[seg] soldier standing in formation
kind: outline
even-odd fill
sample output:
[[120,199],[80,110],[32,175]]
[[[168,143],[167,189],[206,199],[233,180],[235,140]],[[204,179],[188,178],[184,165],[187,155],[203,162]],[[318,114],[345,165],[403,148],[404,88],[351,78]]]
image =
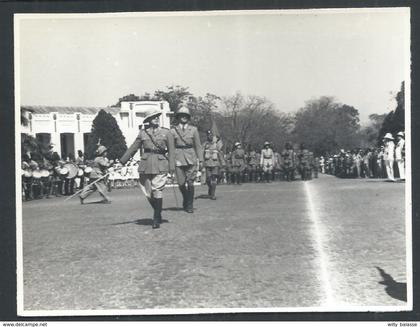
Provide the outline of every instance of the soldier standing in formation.
[[162,218],[161,214],[163,201],[163,191],[167,181],[167,175],[169,171],[172,175],[175,169],[174,156],[174,139],[169,129],[160,127],[159,118],[161,111],[151,111],[144,119],[143,123],[145,128],[141,129],[134,143],[129,147],[120,160],[123,166],[139,149],[143,149],[141,160],[138,170],[139,176],[140,186],[145,194],[154,211],[152,228],[155,229],[159,228],[162,222]]
[[295,157],[295,153],[290,143],[286,141],[285,145],[285,149],[284,149],[281,154],[282,160],[282,168],[284,176],[284,179],[288,181],[292,181],[294,179],[295,163],[296,159]]
[[258,167],[260,162],[259,159],[260,159],[258,153],[253,149],[252,148],[248,155],[248,163],[249,181],[252,182],[257,182],[258,180]]
[[266,141],[264,144],[264,147],[261,152],[260,164],[263,170],[264,176],[264,177],[267,183],[271,182],[273,168],[274,166],[274,154],[272,149],[270,143]]
[[240,142],[236,142],[235,145],[234,151],[232,151],[231,156],[231,166],[232,176],[231,174],[232,183],[234,184],[241,185],[242,175],[246,167],[246,157],[244,149],[243,150]]
[[175,156],[176,174],[179,187],[183,197],[183,209],[189,213],[193,213],[194,187],[194,181],[197,175],[197,171],[201,170],[203,162],[203,154],[198,131],[196,127],[189,124],[191,116],[187,107],[182,107],[176,112],[176,117],[179,121],[178,125],[174,126],[171,130],[175,143]]
[[299,170],[302,180],[309,180],[310,176],[309,177],[310,171],[310,155],[303,142],[300,147],[300,151],[298,155],[299,161]]
[[[107,204],[111,203],[110,198],[106,195],[107,189],[105,182],[103,178],[106,174],[108,167],[114,162],[107,159],[107,148],[101,144],[96,151],[96,156],[92,164],[92,171],[90,175],[90,181],[94,183],[84,188],[79,196],[81,204],[84,204],[84,200],[93,193],[97,190],[103,199],[102,202]],[[95,182],[93,181],[98,180]]]
[[207,141],[203,145],[203,152],[204,164],[206,175],[206,183],[208,187],[208,194],[210,199],[216,200],[215,192],[216,192],[217,181],[219,176],[221,167],[224,166],[224,159],[222,149],[223,144],[211,130],[207,130]]

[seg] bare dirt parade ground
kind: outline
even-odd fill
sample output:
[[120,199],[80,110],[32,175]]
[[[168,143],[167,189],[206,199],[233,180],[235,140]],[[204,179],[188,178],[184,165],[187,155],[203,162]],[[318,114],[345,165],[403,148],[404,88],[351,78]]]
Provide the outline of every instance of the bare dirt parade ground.
[[[388,183],[383,180],[363,179],[340,179],[330,176],[322,175],[313,181],[277,182],[266,184],[221,185],[217,188],[217,201],[198,197],[194,204],[195,214],[189,214],[177,209],[173,188],[167,188],[164,193],[164,222],[159,230],[151,230],[152,210],[138,188],[111,191],[112,204],[107,205],[95,203],[80,205],[78,199],[64,201],[64,197],[40,200],[23,203],[22,231],[23,235],[24,310],[154,309],[171,308],[220,308],[315,307],[329,305],[372,306],[404,306],[406,271],[404,183]],[[196,187],[196,197],[207,193],[206,187]],[[179,206],[182,201],[180,192],[175,188]],[[99,197],[90,197],[87,201],[96,202]]]

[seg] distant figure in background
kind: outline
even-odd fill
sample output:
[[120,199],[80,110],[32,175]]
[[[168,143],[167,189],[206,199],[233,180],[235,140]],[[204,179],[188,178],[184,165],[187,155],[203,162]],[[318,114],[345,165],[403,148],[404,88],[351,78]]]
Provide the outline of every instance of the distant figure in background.
[[264,147],[261,152],[260,164],[263,170],[264,176],[265,179],[267,183],[271,183],[271,175],[273,170],[274,164],[274,153],[271,147],[271,146],[270,142],[266,141],[265,143],[264,141]]
[[384,137],[384,158],[387,175],[388,180],[391,181],[395,181],[393,168],[394,160],[394,153],[395,147],[394,140],[393,136],[389,133],[387,133]]
[[81,204],[84,204],[84,200],[94,192],[97,190],[103,199],[102,202],[107,204],[111,203],[110,198],[106,195],[107,191],[106,185],[103,179],[100,179],[106,174],[108,167],[114,162],[107,159],[107,148],[101,144],[96,151],[96,156],[92,164],[92,171],[90,175],[90,181],[97,181],[85,188],[79,196]]
[[236,142],[235,145],[234,149],[232,152],[231,157],[232,183],[235,184],[240,185],[242,180],[242,174],[244,171],[246,167],[246,157],[245,152],[240,142]]
[[208,187],[208,195],[211,200],[216,200],[215,192],[216,192],[217,181],[220,173],[220,167],[224,165],[224,159],[222,149],[222,142],[216,137],[211,130],[207,130],[207,141],[203,145],[203,151],[204,165],[206,173],[206,183]]
[[400,177],[401,180],[405,180],[405,145],[404,132],[400,131],[397,135],[397,143],[395,149],[395,159],[397,163]]

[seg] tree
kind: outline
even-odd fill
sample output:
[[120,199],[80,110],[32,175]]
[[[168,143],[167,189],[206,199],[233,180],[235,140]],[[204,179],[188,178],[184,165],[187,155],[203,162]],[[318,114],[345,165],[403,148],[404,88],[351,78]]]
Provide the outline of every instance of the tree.
[[381,127],[387,115],[388,114],[372,114],[370,115],[369,116],[369,121],[368,125],[361,129],[360,133],[361,145],[363,147],[367,147],[376,146],[377,144],[378,139]]
[[318,99],[308,101],[303,108],[296,113],[296,120],[293,132],[295,142],[303,143],[318,155],[328,152],[335,151],[339,148],[350,149],[359,146],[359,138],[358,134],[360,129],[359,122],[359,113],[354,107],[337,103],[334,98],[325,96]]
[[167,90],[161,91],[163,90],[159,90],[155,91],[154,96],[157,100],[163,100],[168,102],[171,110],[172,111],[174,112],[178,110],[182,103],[189,99],[192,95],[188,90],[188,87],[183,87],[181,86],[178,85],[174,86],[167,86]]
[[226,140],[226,145],[231,146],[238,140],[246,147],[250,146],[256,149],[261,148],[265,141],[269,141],[273,143],[274,147],[278,150],[282,147],[285,141],[290,139],[290,132],[293,121],[290,116],[276,111],[273,104],[265,98],[256,96],[250,96],[246,97],[237,92],[234,96],[228,97],[223,99],[223,109],[221,115],[216,116],[216,121],[219,127],[222,137]]
[[134,94],[128,94],[130,95],[126,95],[118,99],[120,100],[112,107],[119,107],[121,106],[121,102],[126,101],[140,101],[141,99],[140,97]]
[[384,120],[378,136],[378,144],[382,141],[384,135],[387,133],[395,134],[401,131],[405,131],[405,85],[404,80],[401,84],[400,90],[397,94],[395,98],[397,104],[395,110],[388,113]]
[[92,123],[91,136],[89,139],[86,152],[86,157],[89,159],[93,159],[95,156],[95,152],[97,148],[99,143],[107,147],[108,151],[108,158],[113,159],[120,158],[124,153],[127,149],[125,138],[122,133],[115,118],[111,114],[106,112],[105,110],[101,109],[95,118]]

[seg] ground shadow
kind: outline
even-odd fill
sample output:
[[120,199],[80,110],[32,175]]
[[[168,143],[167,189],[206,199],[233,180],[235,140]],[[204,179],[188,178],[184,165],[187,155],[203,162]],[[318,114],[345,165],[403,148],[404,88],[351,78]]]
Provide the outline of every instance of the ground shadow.
[[111,202],[105,203],[102,201],[104,200],[97,200],[99,201],[84,202],[83,205],[99,204],[107,204],[111,204]]
[[401,283],[394,280],[392,276],[388,274],[381,268],[376,266],[376,268],[378,271],[383,280],[377,283],[384,285],[385,285],[385,292],[391,297],[397,299],[401,301],[407,302],[407,287],[406,283]]
[[[151,225],[153,224],[153,220],[150,218],[141,218],[135,220],[110,224],[113,225],[122,225],[129,224],[146,225]],[[162,219],[162,223],[168,223],[169,221],[165,219]]]
[[180,207],[166,207],[168,208],[163,208],[162,211],[183,211],[184,209]]
[[[135,224],[140,225],[151,225],[153,224],[153,220],[149,218],[144,218],[146,219],[137,219],[139,220],[135,221]],[[162,219],[161,223],[168,223],[169,221],[165,219]]]
[[195,199],[208,199],[211,197],[207,194],[203,194],[196,196]]

